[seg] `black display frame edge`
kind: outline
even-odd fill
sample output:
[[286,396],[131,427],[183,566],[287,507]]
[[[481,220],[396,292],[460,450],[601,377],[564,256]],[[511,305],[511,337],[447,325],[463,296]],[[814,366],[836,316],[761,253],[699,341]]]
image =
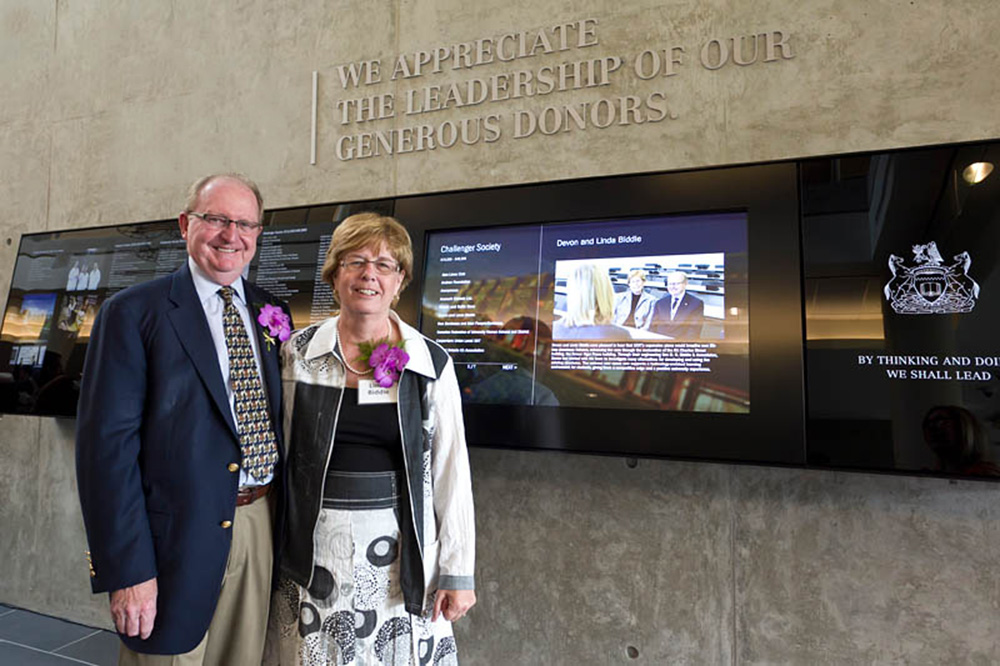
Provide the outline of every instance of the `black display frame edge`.
[[[514,186],[397,198],[394,212],[414,237],[414,267],[424,267],[426,233],[449,229],[575,221],[606,218],[744,211],[748,214],[748,246],[750,321],[750,414],[730,414],[516,406],[464,405],[470,445],[503,448],[554,450],[633,457],[646,457],[794,465],[805,464],[801,274],[797,166],[793,161],[772,164],[600,178]],[[414,281],[403,294],[398,308],[404,319],[417,322],[423,273],[415,270]],[[618,442],[624,429],[630,433],[627,446]]]

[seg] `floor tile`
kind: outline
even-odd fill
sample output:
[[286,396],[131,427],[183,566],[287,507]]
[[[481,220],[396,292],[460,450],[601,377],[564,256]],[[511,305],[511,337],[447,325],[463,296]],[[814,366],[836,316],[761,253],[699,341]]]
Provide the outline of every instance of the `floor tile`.
[[43,650],[54,650],[93,633],[94,629],[58,619],[21,610],[0,616],[0,640],[5,640],[22,645]]
[[86,662],[36,650],[0,640],[0,664],[4,665],[29,666],[77,666]]
[[106,631],[97,631],[99,632],[55,651],[56,654],[68,656],[100,666],[116,666],[118,659],[120,642],[117,634]]

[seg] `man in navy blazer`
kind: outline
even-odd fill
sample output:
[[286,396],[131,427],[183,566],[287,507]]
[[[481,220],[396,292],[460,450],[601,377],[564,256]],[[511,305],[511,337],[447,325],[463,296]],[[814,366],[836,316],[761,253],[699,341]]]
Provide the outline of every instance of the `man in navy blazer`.
[[[189,260],[173,274],[121,291],[102,305],[93,327],[82,378],[76,435],[78,487],[90,549],[92,591],[110,593],[111,614],[123,642],[119,663],[179,663],[158,655],[186,654],[185,664],[260,663],[273,567],[272,515],[280,512],[281,403],[278,342],[256,321],[261,308],[275,299],[241,276],[255,254],[263,210],[258,188],[242,175],[229,174],[204,177],[193,185],[179,223]],[[236,417],[234,391],[240,391],[240,404],[246,404],[246,389],[231,372],[227,336],[235,339],[239,318],[248,333],[240,342],[252,345],[258,380],[254,386],[257,416],[265,431],[267,467],[251,467],[241,448],[241,427],[246,447],[246,416]],[[228,302],[219,288],[232,286]],[[249,367],[245,354],[236,367]],[[232,314],[224,324],[223,311]]]
[[700,339],[704,318],[704,304],[702,300],[686,292],[688,280],[685,272],[675,271],[668,274],[666,281],[668,295],[658,300],[654,307],[650,330],[677,339]]

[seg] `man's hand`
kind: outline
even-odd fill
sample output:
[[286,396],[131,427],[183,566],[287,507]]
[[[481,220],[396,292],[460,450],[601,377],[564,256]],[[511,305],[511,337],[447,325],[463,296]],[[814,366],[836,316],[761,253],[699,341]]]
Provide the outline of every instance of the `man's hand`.
[[438,590],[436,594],[433,612],[432,621],[436,621],[439,615],[443,614],[445,619],[452,622],[464,616],[469,609],[476,604],[476,596],[474,590]]
[[133,637],[138,635],[143,639],[148,638],[152,631],[156,614],[157,584],[156,577],[129,587],[113,591],[110,596],[110,610],[112,618],[115,623],[118,633]]

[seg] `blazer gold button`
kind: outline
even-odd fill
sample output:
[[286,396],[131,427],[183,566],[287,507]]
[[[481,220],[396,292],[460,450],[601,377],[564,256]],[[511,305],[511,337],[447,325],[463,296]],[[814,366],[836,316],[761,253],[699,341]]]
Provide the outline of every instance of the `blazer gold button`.
[[96,572],[92,570],[89,573],[90,577],[92,578],[96,578]]
[[232,522],[228,520],[226,520],[221,522],[221,524],[220,524],[222,528],[227,529],[231,527],[232,526]]
[[237,472],[239,469],[239,465],[236,463],[230,463],[227,468],[229,472]]

